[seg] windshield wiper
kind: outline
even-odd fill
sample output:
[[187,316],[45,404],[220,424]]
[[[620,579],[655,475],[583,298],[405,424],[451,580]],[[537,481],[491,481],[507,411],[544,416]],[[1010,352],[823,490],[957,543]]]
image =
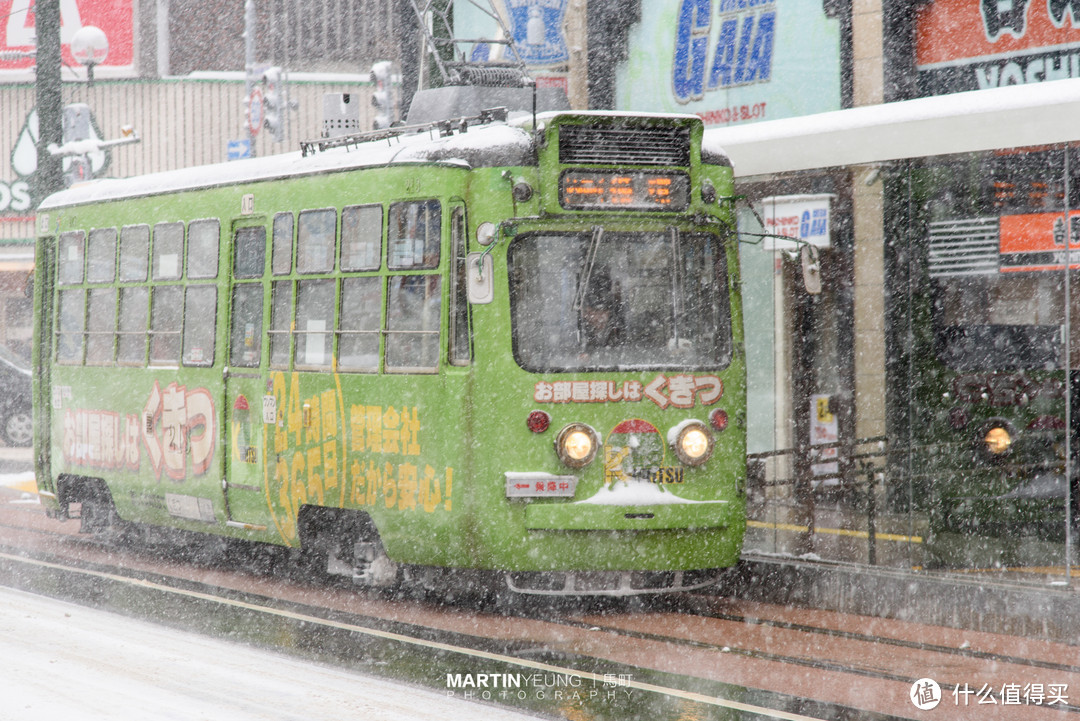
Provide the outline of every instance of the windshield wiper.
[[579,345],[585,343],[580,320],[585,298],[590,281],[598,250],[599,243],[604,233],[603,227],[594,225],[585,259],[585,265],[580,279],[572,309],[578,316],[578,339]]
[[589,247],[586,254],[584,270],[580,278],[576,296],[572,307],[575,311],[580,312],[583,306],[584,299],[590,280],[597,253],[600,240],[605,232],[601,226],[594,226],[593,229]]
[[673,348],[678,349],[680,344],[679,335],[679,320],[682,316],[684,282],[683,278],[681,260],[681,240],[678,228],[671,226],[670,233],[673,263],[672,272],[672,296],[673,318],[672,326],[673,330]]

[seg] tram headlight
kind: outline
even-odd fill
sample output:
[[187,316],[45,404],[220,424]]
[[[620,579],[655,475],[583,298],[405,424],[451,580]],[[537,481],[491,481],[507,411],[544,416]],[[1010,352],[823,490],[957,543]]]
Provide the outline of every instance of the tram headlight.
[[600,443],[599,437],[595,430],[585,424],[573,423],[563,428],[558,435],[555,442],[556,451],[561,461],[566,465],[572,468],[580,468],[589,464],[596,456]]
[[678,458],[684,465],[697,466],[704,464],[712,455],[715,442],[713,436],[704,423],[697,421],[692,421],[680,425],[669,433],[669,440]]
[[1012,437],[1007,428],[1003,426],[996,425],[989,428],[986,432],[983,438],[983,443],[986,450],[993,456],[1000,456],[1006,453],[1010,448],[1012,444]]

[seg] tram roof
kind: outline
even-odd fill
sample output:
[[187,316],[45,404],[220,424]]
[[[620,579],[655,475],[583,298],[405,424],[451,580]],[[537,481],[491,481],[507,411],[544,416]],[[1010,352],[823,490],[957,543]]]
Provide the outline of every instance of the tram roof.
[[387,165],[421,163],[467,168],[479,165],[521,164],[520,159],[532,152],[533,141],[529,131],[511,124],[497,123],[491,125],[470,127],[467,132],[440,138],[436,132],[425,132],[365,143],[347,148],[336,148],[304,157],[300,151],[160,172],[120,179],[96,179],[53,194],[43,201],[39,210],[191,190],[235,185]]
[[737,177],[869,163],[908,158],[1050,144],[1080,140],[1080,79],[1066,79],[917,99],[704,131],[707,141],[718,143],[731,159]]

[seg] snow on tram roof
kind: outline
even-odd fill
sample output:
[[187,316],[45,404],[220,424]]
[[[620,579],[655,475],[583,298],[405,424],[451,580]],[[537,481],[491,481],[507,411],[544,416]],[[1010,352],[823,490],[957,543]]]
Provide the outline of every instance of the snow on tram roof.
[[300,151],[187,168],[119,179],[96,179],[56,193],[42,201],[41,210],[135,197],[143,197],[185,190],[226,186],[369,167],[409,163],[436,163],[449,166],[470,167],[476,163],[469,161],[479,156],[516,158],[532,150],[532,137],[525,129],[506,124],[469,127],[468,132],[440,138],[435,132],[425,132],[365,143],[346,148],[336,148],[304,157]]
[[916,99],[705,131],[706,140],[723,148],[733,163],[737,177],[995,149],[1041,145],[1080,140],[1080,128],[1075,121],[1080,115],[1080,79],[1066,79]]

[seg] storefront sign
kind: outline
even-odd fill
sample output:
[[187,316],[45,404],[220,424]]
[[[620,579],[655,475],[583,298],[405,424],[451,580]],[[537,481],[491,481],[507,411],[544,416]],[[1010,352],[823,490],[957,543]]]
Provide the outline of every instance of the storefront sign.
[[[66,68],[82,68],[71,54],[70,43],[76,32],[88,25],[99,27],[108,38],[109,52],[105,62],[95,66],[95,76],[99,78],[112,77],[131,77],[135,76],[134,57],[134,16],[132,0],[59,0],[61,28],[62,62]],[[34,0],[0,0],[0,51],[28,52],[35,50]],[[33,56],[0,61],[0,78],[6,81],[33,81],[35,61]]]
[[[830,245],[831,202],[836,196],[829,194],[774,196],[762,199],[761,206],[765,237],[763,247],[767,250],[798,250],[801,245],[808,244],[827,249]],[[787,242],[784,237],[794,239]]]
[[994,2],[975,0],[936,0],[918,7],[916,22],[916,61],[921,94],[931,95],[1080,77],[1080,7],[1074,9],[1074,3],[1021,0]]
[[820,3],[781,3],[774,0],[661,0],[641,4],[641,20],[630,30],[628,60],[616,70],[616,109],[624,110],[697,113],[710,126],[788,117],[840,109],[840,44],[839,21],[826,15]]

